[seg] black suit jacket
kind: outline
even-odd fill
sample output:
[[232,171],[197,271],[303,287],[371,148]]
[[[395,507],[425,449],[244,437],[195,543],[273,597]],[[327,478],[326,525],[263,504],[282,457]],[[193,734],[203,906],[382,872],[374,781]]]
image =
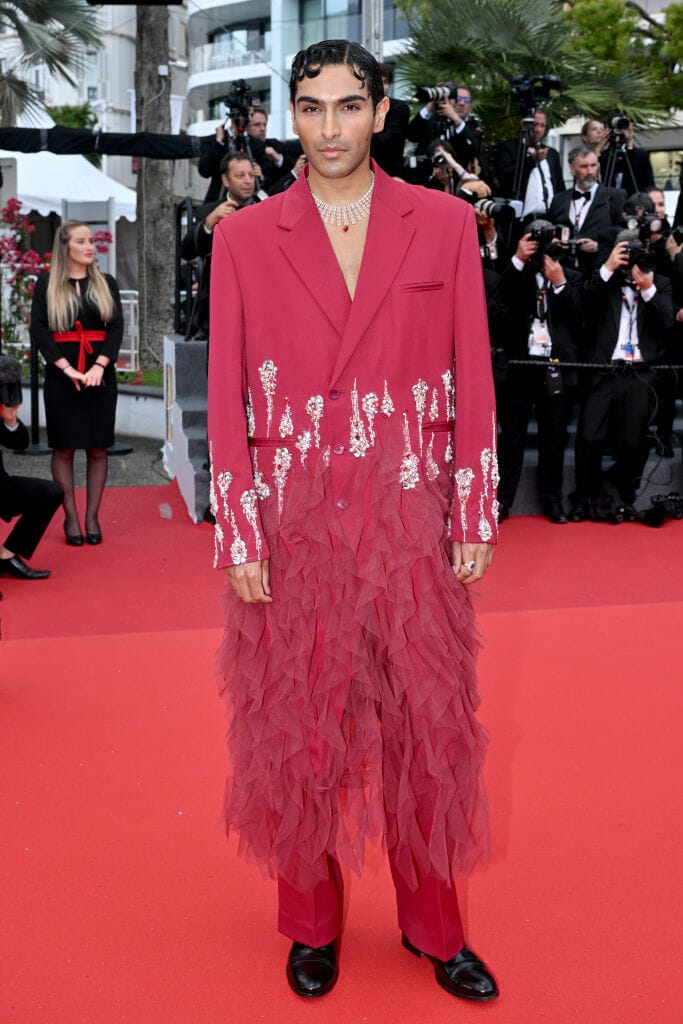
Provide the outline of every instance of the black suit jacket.
[[[514,178],[520,144],[520,139],[502,141],[496,149],[495,166],[500,195],[505,198],[514,198],[513,194]],[[566,188],[562,172],[560,158],[558,153],[553,147],[547,147],[546,157],[553,189],[554,195],[564,192]],[[525,154],[523,162],[520,199],[524,200],[531,170],[536,166],[536,160]]]
[[[577,267],[588,279],[604,260],[613,247],[619,229],[624,226],[622,220],[623,207],[627,197],[622,189],[609,189],[599,184],[578,236],[598,241],[598,252],[593,254],[577,251]],[[559,194],[554,198],[549,211],[548,218],[553,224],[569,227],[573,236],[576,225],[570,211],[573,189]]]
[[[586,297],[589,320],[593,330],[593,347],[592,356],[595,361],[603,363],[611,362],[619,331],[620,320],[623,307],[622,292],[623,277],[618,272],[613,274],[608,282],[603,281],[598,271],[592,277],[586,288]],[[649,302],[638,299],[636,317],[639,346],[644,362],[652,364],[664,359],[673,323],[673,308],[671,282],[665,277],[655,274],[654,281],[657,291]]]
[[[14,451],[23,451],[28,447],[30,438],[26,426],[20,421],[16,430],[10,431],[1,417],[0,420],[0,444]],[[7,520],[11,517],[4,503],[4,496],[6,492],[6,481],[11,479],[4,466],[2,454],[0,450],[0,517]]]
[[[618,173],[622,173],[621,187],[630,195],[637,191],[643,191],[655,185],[653,169],[648,151],[638,147],[615,154],[609,147],[602,150],[599,159],[602,180],[609,185],[616,185]],[[612,181],[606,180],[608,173]]]
[[406,134],[408,140],[416,143],[416,154],[424,154],[431,142],[437,139],[448,141],[455,151],[457,161],[466,168],[474,157],[478,156],[480,148],[480,136],[465,124],[460,132],[456,132],[455,125],[448,119],[438,117],[434,115],[426,119],[418,112],[409,123]]
[[403,154],[406,138],[406,134],[410,120],[410,109],[408,104],[390,97],[390,103],[382,131],[373,134],[371,142],[371,155],[383,170],[387,173],[394,176],[403,176]]

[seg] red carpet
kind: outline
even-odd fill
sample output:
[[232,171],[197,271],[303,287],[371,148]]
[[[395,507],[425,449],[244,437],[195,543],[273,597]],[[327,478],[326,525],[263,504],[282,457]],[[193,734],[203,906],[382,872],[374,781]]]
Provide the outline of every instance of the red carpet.
[[494,566],[477,600],[486,647],[481,658],[484,719],[493,736],[488,768],[494,844],[493,861],[463,888],[470,942],[494,967],[503,993],[497,1002],[480,1007],[452,999],[435,986],[430,967],[400,949],[387,871],[378,856],[362,881],[352,880],[340,983],[323,1002],[304,1003],[290,993],[283,975],[288,944],[275,930],[275,889],[236,857],[221,832],[219,814],[225,764],[224,721],[211,666],[220,628],[220,577],[211,568],[211,528],[191,525],[172,486],[107,492],[101,549],[67,549],[55,523],[33,562],[54,569],[45,584],[2,580],[0,663],[3,765],[0,806],[1,948],[0,1024],[293,1024],[315,1020],[330,1024],[424,1024],[495,1019],[502,1024],[680,1024],[683,778],[680,768],[682,604],[679,591],[683,524],[669,523],[660,531],[634,526],[552,526],[538,519],[514,518],[506,523]]

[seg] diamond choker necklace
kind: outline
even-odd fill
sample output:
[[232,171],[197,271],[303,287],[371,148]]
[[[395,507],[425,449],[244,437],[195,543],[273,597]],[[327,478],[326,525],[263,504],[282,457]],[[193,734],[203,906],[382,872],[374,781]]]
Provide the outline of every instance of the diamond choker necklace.
[[350,203],[341,205],[332,205],[322,200],[312,192],[311,193],[322,221],[326,224],[342,227],[344,231],[348,231],[349,225],[367,219],[370,213],[372,196],[374,187],[374,172],[371,172],[371,183],[367,192],[358,199]]

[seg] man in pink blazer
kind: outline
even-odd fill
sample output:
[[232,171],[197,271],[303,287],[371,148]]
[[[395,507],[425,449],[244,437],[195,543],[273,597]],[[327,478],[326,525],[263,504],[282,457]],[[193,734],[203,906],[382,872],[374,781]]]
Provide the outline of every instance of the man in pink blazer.
[[460,200],[390,179],[369,158],[372,133],[381,130],[386,110],[380,66],[361,46],[343,41],[325,41],[297,54],[290,83],[293,126],[309,163],[290,190],[217,226],[213,247],[209,421],[216,567],[228,569],[226,632],[220,656],[228,709],[231,770],[226,790],[226,824],[240,835],[240,849],[279,882],[279,929],[293,941],[286,969],[290,986],[300,996],[323,996],[337,981],[343,902],[342,868],[361,872],[365,839],[382,842],[389,856],[405,948],[432,961],[438,983],[453,995],[484,1001],[498,995],[494,977],[465,944],[454,881],[488,852],[487,811],[481,776],[487,736],[474,716],[478,703],[475,664],[478,643],[467,585],[481,578],[490,563],[497,530],[496,426],[482,276],[474,215]]

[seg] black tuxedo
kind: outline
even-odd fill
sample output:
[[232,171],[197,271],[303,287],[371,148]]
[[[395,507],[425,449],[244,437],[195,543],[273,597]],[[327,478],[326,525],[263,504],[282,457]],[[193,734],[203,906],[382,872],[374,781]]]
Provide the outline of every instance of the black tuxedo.
[[[616,501],[622,505],[633,505],[649,449],[650,428],[655,402],[655,373],[648,367],[663,358],[673,322],[671,283],[666,277],[655,275],[656,293],[648,303],[639,296],[636,301],[636,320],[638,341],[643,363],[630,363],[612,359],[619,335],[619,328],[624,304],[622,296],[623,277],[617,272],[605,283],[597,272],[587,286],[587,309],[594,328],[593,349],[590,361],[605,363],[605,370],[594,374],[589,384],[577,431],[576,456],[576,501],[593,506],[593,515],[600,519],[602,513],[596,511],[597,503],[604,502],[605,480],[616,489]],[[608,445],[615,461],[604,479],[602,473],[602,459]]]
[[[547,506],[562,499],[564,457],[567,441],[567,429],[574,399],[577,370],[561,370],[563,386],[561,394],[551,394],[546,386],[547,358],[538,358],[539,366],[510,366],[506,385],[501,395],[499,418],[501,426],[501,481],[499,495],[501,505],[509,511],[514,500],[521,473],[530,416],[534,409],[538,426],[538,489],[542,503]],[[566,285],[557,293],[549,282],[545,286],[545,303],[549,338],[552,345],[550,358],[570,362],[580,361],[583,332],[583,278],[578,272],[566,269]],[[527,262],[520,272],[511,262],[501,276],[501,291],[508,313],[503,343],[510,360],[529,360],[528,341],[531,324],[537,313],[538,286],[535,267]]]
[[403,154],[410,117],[410,107],[404,102],[390,97],[389,106],[382,131],[373,134],[371,142],[371,155],[383,170],[391,176],[403,176]]
[[[0,518],[9,523],[16,515],[20,518],[3,544],[9,551],[24,558],[30,558],[36,548],[56,510],[63,500],[63,491],[60,485],[51,480],[43,480],[9,475],[5,469],[2,456],[0,451]],[[18,428],[12,432],[0,417],[0,444],[14,451],[24,451],[29,445],[29,435],[25,425],[19,421]]]
[[430,143],[438,139],[448,142],[453,148],[458,162],[467,168],[471,161],[479,155],[480,145],[480,136],[465,124],[460,132],[456,131],[456,125],[449,119],[434,115],[424,119],[419,111],[409,123],[405,136],[408,140],[416,143],[416,154],[425,154]]
[[[602,180],[608,185],[616,186],[621,174],[621,180],[618,186],[626,191],[629,196],[636,191],[644,191],[648,188],[655,186],[654,175],[648,151],[637,147],[618,152],[612,163],[613,151],[609,146],[601,151],[599,159]],[[610,175],[611,181],[606,180],[611,165],[612,169]]]
[[[514,178],[521,141],[517,139],[502,141],[496,149],[495,166],[500,196],[507,198],[513,198]],[[547,147],[546,158],[554,195],[564,192],[566,188],[562,171],[559,154],[553,147]],[[529,179],[531,172],[536,165],[536,159],[525,154],[522,167],[522,175],[519,199],[524,200]]]
[[[589,279],[613,248],[618,230],[623,227],[622,216],[623,209],[627,196],[622,189],[610,189],[598,184],[582,226],[578,230],[577,237],[591,239],[598,242],[598,253],[590,253],[576,252],[576,267]],[[556,195],[549,210],[548,219],[556,225],[569,227],[573,236],[576,230],[576,226],[571,210],[573,188]]]

